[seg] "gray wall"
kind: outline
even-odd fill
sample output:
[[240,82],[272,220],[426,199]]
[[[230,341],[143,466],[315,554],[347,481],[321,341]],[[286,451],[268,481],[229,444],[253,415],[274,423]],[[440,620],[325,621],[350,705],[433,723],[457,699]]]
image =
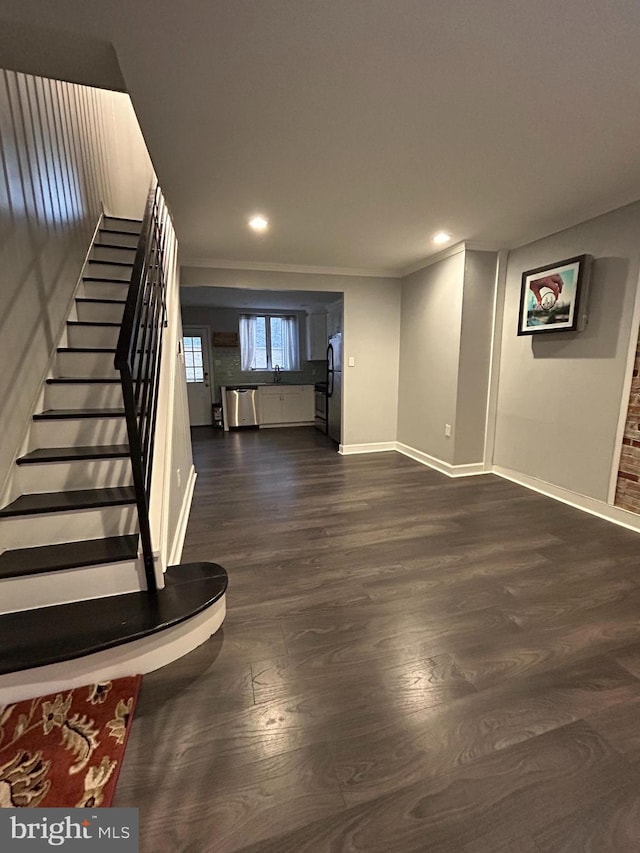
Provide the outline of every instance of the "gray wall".
[[497,257],[495,252],[467,250],[465,254],[464,288],[461,327],[455,432],[454,465],[477,463],[483,460],[487,410],[488,389]]
[[[494,252],[469,251],[461,247],[456,253],[412,274],[403,280],[398,420],[398,438],[400,442],[450,465],[478,464],[483,461],[484,451],[495,282],[496,256]],[[451,437],[445,435],[446,424],[451,425]]]
[[454,463],[454,437],[445,438],[445,424],[455,425],[464,269],[464,251],[455,254],[414,273],[403,280],[400,342],[400,368],[398,414],[398,441],[449,464]]
[[353,357],[354,367],[344,367],[343,445],[371,444],[396,441],[401,285],[398,279],[371,277],[327,275],[303,273],[214,269],[182,267],[182,285],[238,287],[261,290],[298,290],[343,293],[344,305],[344,360]]
[[[627,408],[622,398],[637,282],[640,239],[640,203],[635,203],[509,253],[505,289],[494,463],[589,497],[606,501],[614,456],[620,407]],[[594,255],[588,325],[585,331],[537,337],[516,335],[521,275],[522,271],[584,253]]]
[[35,406],[37,395],[55,349],[101,209],[130,218],[141,215],[153,170],[128,96],[0,70],[0,148],[4,167],[0,175],[0,345],[4,367],[0,374],[0,434],[0,487],[5,481]]

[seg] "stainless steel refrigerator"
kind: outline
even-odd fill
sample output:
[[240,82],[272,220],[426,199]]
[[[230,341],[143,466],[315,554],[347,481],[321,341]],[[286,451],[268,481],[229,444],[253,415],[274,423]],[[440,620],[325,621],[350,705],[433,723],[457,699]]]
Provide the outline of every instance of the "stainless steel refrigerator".
[[329,344],[327,352],[327,433],[336,442],[341,443],[342,386],[342,333],[336,333],[329,338]]

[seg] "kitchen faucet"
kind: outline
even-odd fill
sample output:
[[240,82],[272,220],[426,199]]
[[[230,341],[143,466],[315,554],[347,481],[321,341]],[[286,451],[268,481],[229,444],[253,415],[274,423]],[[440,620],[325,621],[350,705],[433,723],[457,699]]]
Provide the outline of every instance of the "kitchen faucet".
[[278,364],[276,364],[274,370],[274,377],[273,379],[274,383],[279,383],[281,380],[280,370],[281,370]]

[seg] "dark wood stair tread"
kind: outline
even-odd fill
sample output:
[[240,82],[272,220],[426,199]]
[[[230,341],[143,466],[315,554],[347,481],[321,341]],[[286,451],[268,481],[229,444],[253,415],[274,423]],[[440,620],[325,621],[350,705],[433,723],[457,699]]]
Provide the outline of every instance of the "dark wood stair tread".
[[0,616],[0,675],[65,661],[118,646],[154,634],[178,624],[198,614],[219,600],[225,593],[228,581],[226,570],[214,563],[196,563],[170,567],[166,574],[166,587],[155,594],[138,592],[8,614]]
[[119,327],[122,325],[120,322],[104,321],[67,321],[67,326],[77,327],[81,326],[94,327]]
[[18,465],[52,462],[116,458],[129,457],[129,445],[97,445],[95,446],[84,446],[62,447],[35,449],[16,460]]
[[116,351],[115,347],[58,347],[56,352],[61,353],[79,352],[86,353],[90,352],[109,353],[115,353]]
[[[121,250],[128,251],[136,251],[137,247],[135,246],[131,246],[115,245],[108,243],[98,242],[94,242],[93,245],[94,248],[100,248]],[[130,234],[134,234],[135,237],[135,232],[111,231],[111,233]],[[99,259],[91,259],[98,262],[99,262]],[[105,229],[100,229],[101,231]],[[106,229],[108,231],[110,229]]]
[[115,279],[110,277],[100,276],[89,276],[83,275],[83,281],[96,282],[100,282],[114,284],[119,284],[124,286],[128,288],[130,286],[130,282],[123,279]]
[[109,506],[130,504],[135,502],[135,489],[131,486],[123,486],[98,489],[75,490],[45,493],[26,494],[21,496],[0,510],[0,518],[45,513],[96,508]]
[[138,551],[138,535],[129,535],[12,550],[6,551],[0,555],[0,578],[19,577],[67,569],[136,559]]
[[67,385],[70,384],[74,385],[81,384],[120,384],[122,380],[118,377],[55,377],[46,379],[46,384],[52,385],[59,384]]
[[33,415],[33,420],[54,420],[84,418],[101,418],[124,417],[124,408],[106,409],[57,409],[47,410]]
[[101,298],[79,297],[75,298],[76,303],[91,304],[115,304],[126,305],[126,299],[113,299]]
[[[138,236],[135,231],[125,230],[103,224],[99,229],[100,232],[121,234]],[[142,222],[138,220],[130,220],[130,221],[139,223],[141,226]]]
[[131,261],[117,261],[111,260],[89,259],[87,263],[90,264],[99,264],[104,265],[124,267],[128,267],[132,268],[135,262]]

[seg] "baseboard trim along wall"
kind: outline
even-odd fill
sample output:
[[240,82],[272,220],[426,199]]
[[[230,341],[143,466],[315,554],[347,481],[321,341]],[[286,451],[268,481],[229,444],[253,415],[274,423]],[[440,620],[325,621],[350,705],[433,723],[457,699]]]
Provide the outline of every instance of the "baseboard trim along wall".
[[339,452],[345,455],[370,453],[394,450],[420,463],[452,478],[472,476],[491,473],[602,519],[636,532],[640,532],[640,516],[631,512],[609,504],[604,501],[585,496],[525,474],[499,466],[485,466],[482,462],[463,465],[452,465],[400,442],[341,445]]
[[429,455],[425,453],[400,442],[395,442],[395,449],[402,454],[424,465],[432,468],[452,478],[468,476],[473,476],[481,474],[489,473],[482,462],[460,465],[452,465]]
[[588,497],[524,474],[499,466],[493,466],[492,473],[551,498],[615,524],[640,533],[640,516],[615,506],[610,505],[603,501]]
[[369,453],[380,452],[396,451],[396,442],[392,441],[393,442],[368,443],[345,445],[339,445],[339,453],[342,455],[349,455]]
[[197,475],[193,464],[189,473],[189,480],[185,492],[179,518],[169,555],[168,566],[180,564],[193,497]]

